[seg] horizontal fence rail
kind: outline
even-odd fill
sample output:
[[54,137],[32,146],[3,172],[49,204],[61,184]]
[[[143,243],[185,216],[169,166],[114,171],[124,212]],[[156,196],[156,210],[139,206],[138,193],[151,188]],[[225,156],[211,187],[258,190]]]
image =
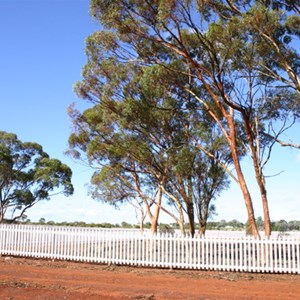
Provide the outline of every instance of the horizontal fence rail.
[[248,236],[221,236],[193,237],[176,234],[161,233],[153,235],[150,231],[143,232],[137,231],[91,228],[24,225],[13,225],[1,224],[0,229],[0,254],[4,255],[77,261],[155,267],[188,269],[238,271],[253,272],[288,273],[300,274],[300,236],[279,236],[266,239],[256,240]]

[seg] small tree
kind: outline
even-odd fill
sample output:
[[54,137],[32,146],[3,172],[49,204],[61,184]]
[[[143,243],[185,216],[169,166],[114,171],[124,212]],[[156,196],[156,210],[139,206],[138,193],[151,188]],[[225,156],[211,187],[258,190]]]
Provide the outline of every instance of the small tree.
[[62,193],[67,196],[73,194],[73,187],[71,183],[71,179],[72,173],[70,168],[56,159],[49,158],[48,154],[43,151],[42,146],[36,143],[28,142],[21,142],[15,134],[0,131],[0,222],[3,222],[5,218],[12,222],[22,217],[26,211],[37,203],[43,200],[48,200],[55,194]]

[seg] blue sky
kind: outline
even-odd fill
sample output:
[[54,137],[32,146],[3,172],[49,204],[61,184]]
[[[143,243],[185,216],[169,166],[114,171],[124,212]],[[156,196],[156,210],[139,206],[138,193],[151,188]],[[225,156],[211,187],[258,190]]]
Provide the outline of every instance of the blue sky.
[[[78,107],[84,107],[84,102],[76,97],[73,91],[73,86],[76,81],[81,79],[81,70],[86,61],[84,50],[85,46],[85,38],[100,27],[91,18],[88,13],[89,1],[85,0],[0,0],[0,35],[1,39],[0,72],[0,84],[1,88],[0,101],[0,130],[16,133],[21,141],[31,141],[39,143],[50,156],[61,160],[72,168],[75,191],[72,197],[56,196],[49,201],[41,203],[27,212],[29,219],[36,221],[43,217],[47,220],[62,221],[106,222],[117,223],[125,222],[138,223],[135,214],[130,207],[122,207],[119,211],[95,201],[88,196],[86,186],[92,171],[74,162],[63,154],[67,147],[67,142],[70,131],[70,121],[66,112],[67,108],[71,103],[76,102]],[[284,171],[281,175],[268,179],[271,216],[272,220],[287,219],[285,220],[300,219],[300,150],[282,149],[277,147],[267,173],[271,175]],[[232,184],[230,190],[223,193],[216,203],[218,215],[215,220],[224,219],[228,220],[237,219],[246,221],[246,212],[241,195],[237,186]],[[257,216],[261,215],[261,206],[254,182],[250,181],[250,186],[256,208]],[[299,126],[290,133],[294,141],[300,143]],[[248,176],[251,176],[251,167],[247,158],[243,164]]]

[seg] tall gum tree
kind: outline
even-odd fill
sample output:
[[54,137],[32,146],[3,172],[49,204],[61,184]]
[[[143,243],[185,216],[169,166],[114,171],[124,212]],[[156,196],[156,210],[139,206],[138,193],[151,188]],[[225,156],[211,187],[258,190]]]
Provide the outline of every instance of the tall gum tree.
[[[252,234],[259,238],[251,196],[240,162],[240,154],[238,148],[238,141],[240,134],[244,136],[249,153],[252,159],[256,180],[260,191],[264,213],[265,233],[267,237],[271,234],[269,210],[263,167],[270,157],[272,147],[279,139],[279,135],[295,122],[299,108],[299,54],[292,46],[293,39],[299,35],[299,6],[292,1],[190,1],[186,0],[170,1],[127,1],[123,0],[109,1],[91,0],[91,14],[100,22],[104,29],[95,34],[91,39],[101,48],[107,50],[107,56],[112,56],[123,62],[149,66],[159,64],[178,74],[184,71],[172,68],[169,63],[175,60],[181,60],[186,66],[186,71],[194,80],[194,86],[189,86],[185,89],[201,102],[204,109],[219,126],[228,143],[235,168],[236,178],[244,198]],[[274,121],[282,121],[279,131],[275,131]],[[243,124],[242,133],[238,128],[238,124]]]
[[[214,198],[216,190],[220,191],[227,186],[226,173],[216,167],[214,159],[202,156],[198,149],[199,144],[206,149],[210,147],[221,157],[229,155],[217,133],[211,134],[216,130],[214,125],[199,108],[199,103],[181,87],[168,81],[168,75],[172,75],[166,68],[159,66],[141,66],[128,63],[125,64],[114,57],[109,57],[103,49],[98,49],[98,33],[88,40],[87,47],[89,62],[84,69],[84,80],[77,84],[76,89],[78,96],[90,101],[95,105],[81,113],[70,106],[70,115],[74,125],[72,134],[69,139],[70,149],[69,153],[75,157],[86,156],[89,164],[94,166],[96,170],[92,178],[92,196],[96,199],[101,199],[114,205],[139,198],[144,204],[152,225],[152,231],[156,232],[160,210],[164,211],[178,222],[182,231],[184,230],[184,212],[188,217],[191,235],[195,234],[194,205],[197,204],[197,211],[205,211],[205,214],[198,214],[205,228],[210,204]],[[178,82],[186,82],[187,75],[175,76]],[[178,216],[170,211],[168,204],[177,209]],[[212,183],[206,180],[207,188],[202,184],[209,175]],[[187,101],[191,107],[187,110]]]

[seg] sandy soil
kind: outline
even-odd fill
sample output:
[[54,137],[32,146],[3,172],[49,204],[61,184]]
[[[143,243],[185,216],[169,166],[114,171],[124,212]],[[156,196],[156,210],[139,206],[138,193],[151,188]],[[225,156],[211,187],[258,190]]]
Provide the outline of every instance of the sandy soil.
[[300,275],[282,275],[220,272],[174,270],[102,265],[60,261],[38,260],[26,258],[0,257],[0,300],[28,299],[33,300],[88,299],[105,299],[109,300],[118,299],[145,299],[152,300],[175,299],[195,299],[199,300],[210,299],[268,299],[277,300],[300,299]]

